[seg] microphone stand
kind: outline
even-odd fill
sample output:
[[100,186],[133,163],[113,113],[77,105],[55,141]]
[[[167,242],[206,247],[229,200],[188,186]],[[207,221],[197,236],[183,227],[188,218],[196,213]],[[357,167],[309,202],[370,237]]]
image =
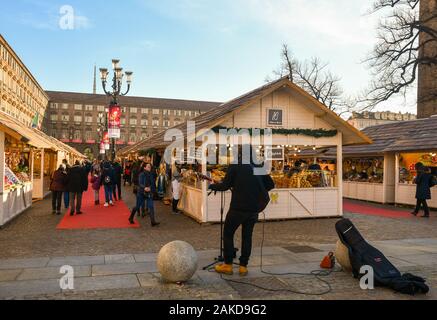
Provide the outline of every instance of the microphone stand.
[[[219,257],[214,258],[214,262],[213,262],[206,266],[201,269],[203,270],[208,270],[212,267],[219,263],[221,263],[225,261],[224,256],[224,207],[225,191],[220,191],[221,200],[220,219],[220,252],[218,256]],[[215,196],[218,192],[216,191],[211,191],[208,194],[209,197],[213,192]],[[235,250],[235,254],[234,257],[235,259],[236,252]],[[234,263],[236,265],[240,265],[238,264]]]

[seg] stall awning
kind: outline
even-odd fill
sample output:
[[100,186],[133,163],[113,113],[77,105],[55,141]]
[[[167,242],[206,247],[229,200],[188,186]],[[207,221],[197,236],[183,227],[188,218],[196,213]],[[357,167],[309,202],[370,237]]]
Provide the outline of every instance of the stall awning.
[[30,145],[37,148],[42,149],[50,149],[54,151],[63,151],[74,154],[80,158],[86,158],[85,156],[76,150],[71,147],[35,128],[31,128],[27,127],[9,115],[3,112],[0,112],[0,129],[17,139],[24,141]]

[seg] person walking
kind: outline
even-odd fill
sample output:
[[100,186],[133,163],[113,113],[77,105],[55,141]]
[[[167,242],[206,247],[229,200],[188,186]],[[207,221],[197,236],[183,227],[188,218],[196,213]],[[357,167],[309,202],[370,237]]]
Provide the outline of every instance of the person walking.
[[82,166],[81,166],[79,161],[76,161],[74,166],[69,169],[67,176],[68,177],[67,190],[70,194],[69,196],[70,204],[70,216],[73,216],[75,213],[80,216],[83,212],[81,211],[82,199],[83,192],[87,190],[88,186],[88,181],[86,172]]
[[50,189],[52,193],[52,213],[59,215],[61,214],[62,198],[62,194],[66,191],[67,183],[67,175],[62,164],[61,164],[57,170],[53,174],[51,178]]
[[[70,199],[68,190],[67,189],[65,193],[64,191],[64,203],[65,209],[68,209],[69,207]],[[67,160],[68,159],[63,159],[62,162],[64,172],[68,177],[68,172],[71,167],[70,166]]]
[[114,175],[113,192],[113,197],[115,201],[120,200],[122,200],[121,183],[122,185],[122,168],[119,162],[117,161],[116,160],[113,164]]
[[110,205],[113,206],[113,186],[115,178],[114,174],[114,170],[111,165],[110,162],[106,161],[103,165],[102,175],[101,178],[101,182],[103,185],[105,193],[105,202],[104,206],[107,207]]
[[233,274],[233,261],[235,253],[234,240],[234,235],[239,226],[242,226],[242,243],[239,272],[242,277],[248,274],[247,268],[252,248],[252,236],[254,227],[258,220],[259,213],[265,209],[270,200],[268,192],[274,188],[274,183],[271,177],[267,174],[261,175],[255,175],[255,168],[251,161],[242,156],[242,151],[240,146],[238,164],[231,164],[222,183],[212,183],[209,188],[214,191],[224,191],[231,190],[232,194],[230,206],[226,218],[224,226],[224,264],[217,265],[215,269],[217,273],[226,274]]
[[179,214],[179,213],[178,209],[177,209],[180,198],[181,191],[180,184],[180,176],[179,172],[176,171],[173,176],[172,185],[172,193],[173,197],[172,204],[172,210],[173,214]]
[[[138,161],[132,166],[132,170],[131,175],[132,173],[131,179],[133,187],[133,192],[137,197],[137,193],[139,188],[139,177],[144,170],[144,163]],[[142,215],[143,219],[144,218],[146,214],[145,202],[144,200],[142,207],[141,206],[139,211],[138,209],[138,216]]]
[[100,204],[99,197],[99,196],[101,185],[101,175],[100,168],[96,169],[98,170],[94,169],[93,171],[91,179],[92,188],[94,191],[95,206]]
[[131,176],[132,171],[132,166],[131,162],[127,162],[124,169],[124,176],[123,174],[124,182],[124,186],[126,186],[126,184],[129,184],[130,187],[132,185]]
[[129,218],[129,222],[134,225],[134,218],[136,213],[139,212],[144,205],[145,201],[150,216],[151,222],[151,226],[155,227],[161,224],[156,222],[155,215],[154,203],[153,194],[156,190],[156,187],[152,171],[152,167],[150,163],[144,165],[144,169],[139,176],[139,181],[137,193],[137,198],[136,205],[133,209]]
[[431,200],[431,188],[436,185],[435,179],[431,173],[430,169],[426,167],[420,162],[416,164],[416,170],[418,174],[414,181],[416,185],[416,196],[417,202],[415,210],[411,213],[415,216],[419,215],[418,214],[423,206],[424,214],[423,218],[430,218],[430,211],[426,200]]

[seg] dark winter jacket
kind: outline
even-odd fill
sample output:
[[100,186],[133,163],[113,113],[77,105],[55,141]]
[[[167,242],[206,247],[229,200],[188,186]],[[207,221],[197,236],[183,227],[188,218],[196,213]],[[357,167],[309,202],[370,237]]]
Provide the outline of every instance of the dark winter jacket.
[[122,168],[120,164],[116,162],[113,166],[115,182],[120,183],[122,178]]
[[416,190],[416,199],[421,200],[430,200],[431,198],[431,187],[433,187],[435,183],[434,178],[430,173],[426,173],[422,172],[423,173],[419,173],[415,180],[415,184],[417,185]]
[[98,191],[100,189],[101,185],[101,175],[99,174],[97,175],[92,175],[91,180],[92,188],[93,190],[97,190]]
[[143,190],[147,187],[151,189],[151,193],[155,193],[156,191],[156,183],[154,177],[154,175],[150,172],[144,171],[139,175],[139,179],[138,192],[140,193],[144,193],[145,191]]
[[67,186],[67,191],[77,193],[83,192],[87,190],[88,188],[88,180],[86,172],[83,167],[76,165],[71,167],[68,171],[68,176],[67,174],[68,179]]
[[256,213],[262,212],[260,200],[264,196],[268,196],[268,192],[274,188],[274,183],[272,179],[269,175],[264,175],[258,176],[254,175],[253,166],[246,164],[240,164],[236,165],[231,165],[228,170],[223,182],[219,184],[214,184],[210,186],[210,189],[214,191],[223,191],[232,190],[232,197],[230,205],[230,210],[246,213]]
[[58,168],[53,174],[51,181],[50,187],[50,191],[55,191],[62,192],[66,191],[68,178],[66,173]]
[[112,166],[104,166],[101,177],[101,183],[104,185],[114,185],[115,183],[115,179],[114,168],[113,170]]

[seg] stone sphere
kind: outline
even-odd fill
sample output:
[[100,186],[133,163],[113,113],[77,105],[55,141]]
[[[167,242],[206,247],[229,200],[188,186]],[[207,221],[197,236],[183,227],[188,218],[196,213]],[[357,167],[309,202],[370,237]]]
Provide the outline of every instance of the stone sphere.
[[344,271],[348,272],[352,272],[352,267],[350,261],[349,252],[346,246],[339,240],[338,239],[336,246],[335,254],[336,260],[342,267]]
[[191,279],[197,270],[198,262],[198,257],[196,252],[191,245],[183,241],[174,241],[164,246],[160,251],[158,255],[157,264],[158,269],[163,279],[168,282],[174,283],[185,282]]

